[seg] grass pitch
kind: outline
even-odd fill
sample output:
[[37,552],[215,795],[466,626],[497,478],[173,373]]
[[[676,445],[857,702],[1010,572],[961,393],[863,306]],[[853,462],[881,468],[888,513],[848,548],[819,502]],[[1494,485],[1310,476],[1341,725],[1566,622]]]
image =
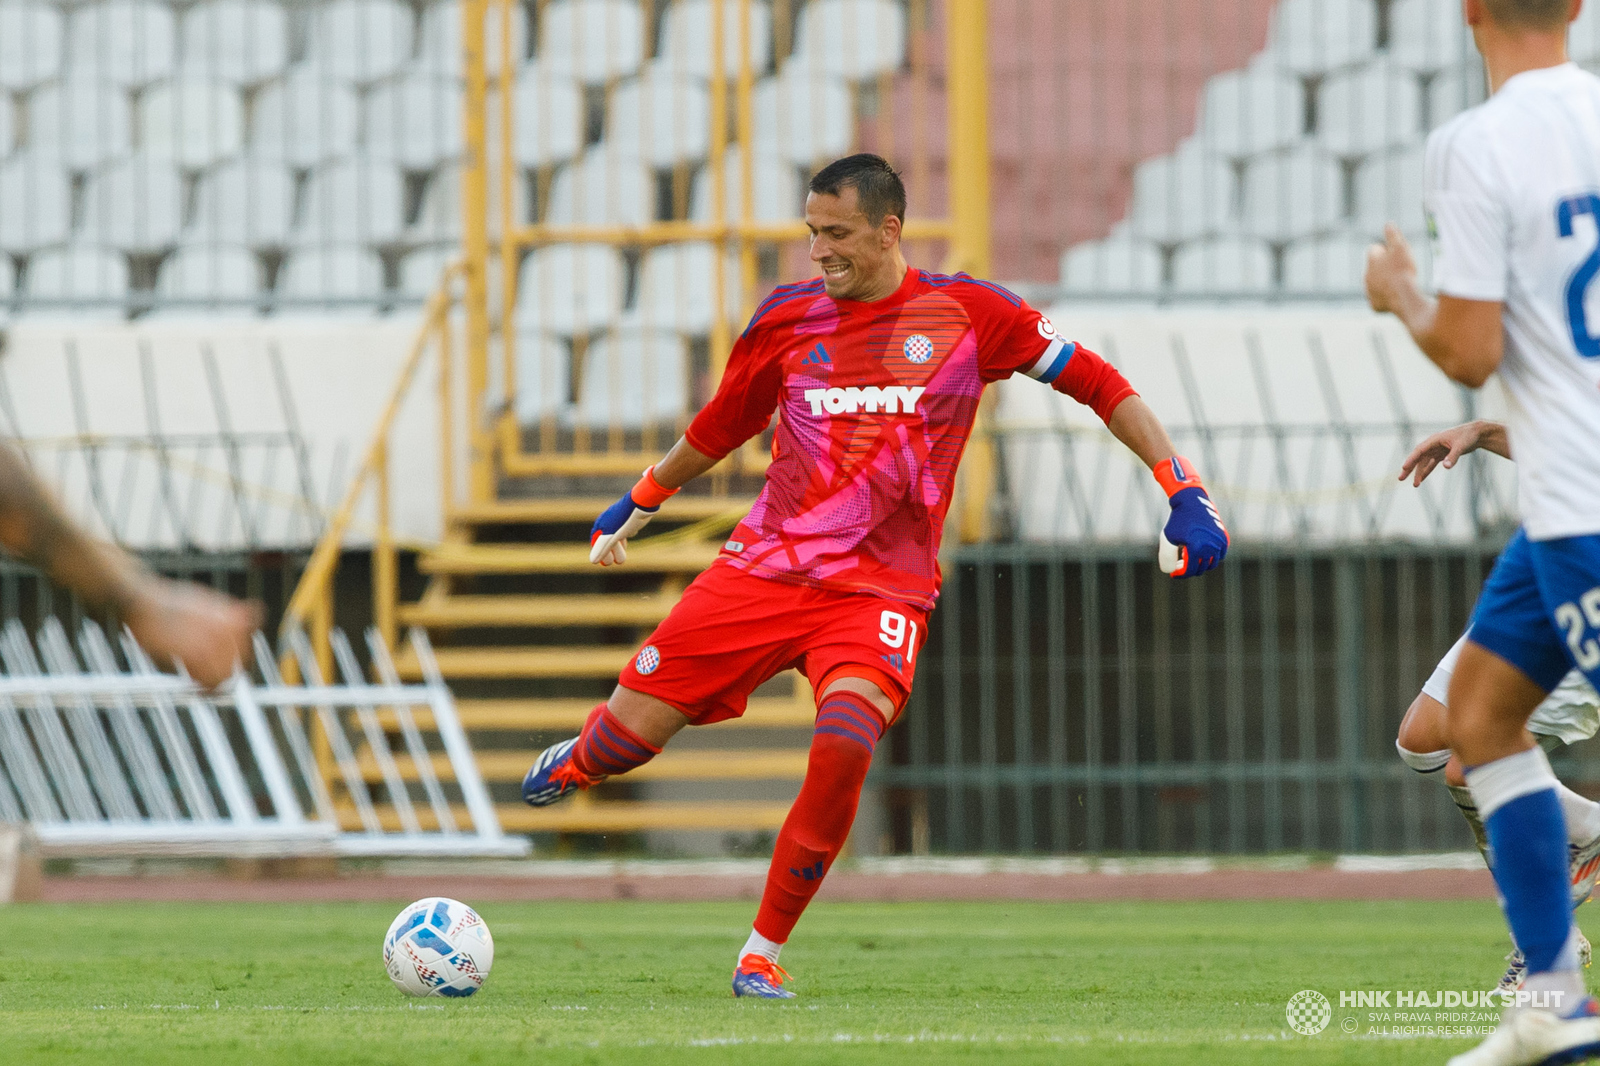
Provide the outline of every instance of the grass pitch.
[[[801,998],[787,1003],[733,1001],[728,992],[733,956],[746,934],[754,904],[536,903],[482,905],[498,951],[485,991],[465,1001],[407,1000],[391,987],[380,962],[380,940],[402,900],[390,905],[33,905],[4,908],[6,935],[0,938],[0,1063],[238,1063],[304,1066],[355,1063],[851,1063],[970,1062],[1135,1064],[1438,1063],[1476,1040],[1372,1033],[1404,1023],[1383,1011],[1340,1009],[1340,990],[1465,990],[1492,985],[1508,942],[1492,903],[1213,902],[1174,904],[817,904],[783,956]],[[1307,987],[1333,1001],[1332,1024],[1318,1037],[1300,1037],[1285,1025],[1285,1001]]]

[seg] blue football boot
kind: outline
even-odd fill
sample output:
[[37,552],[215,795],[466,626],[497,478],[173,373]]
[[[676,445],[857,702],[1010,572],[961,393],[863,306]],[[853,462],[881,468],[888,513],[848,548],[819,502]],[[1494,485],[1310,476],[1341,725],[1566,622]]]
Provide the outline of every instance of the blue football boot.
[[796,998],[795,994],[782,988],[783,983],[790,976],[774,962],[759,954],[751,953],[741,958],[733,976],[732,984],[733,994],[736,998],[749,997],[776,999]]
[[575,737],[550,747],[541,752],[526,775],[522,785],[522,797],[528,805],[538,807],[547,806],[555,803],[576,791],[586,789],[604,778],[592,778],[580,771],[573,763],[572,752],[580,738]]

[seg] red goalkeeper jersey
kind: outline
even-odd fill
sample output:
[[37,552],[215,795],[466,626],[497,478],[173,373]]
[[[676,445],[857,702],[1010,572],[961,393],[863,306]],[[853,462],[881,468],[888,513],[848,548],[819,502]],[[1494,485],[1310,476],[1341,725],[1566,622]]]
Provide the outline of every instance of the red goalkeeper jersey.
[[719,459],[767,427],[775,410],[779,416],[766,483],[753,508],[725,544],[719,561],[764,578],[837,590],[867,592],[927,609],[936,601],[940,580],[937,553],[959,461],[971,432],[984,385],[1022,372],[1094,408],[1104,421],[1133,390],[1115,369],[1090,351],[1057,337],[1050,322],[1009,290],[962,274],[940,275],[912,268],[892,296],[870,303],[831,299],[820,278],[779,288],[763,303],[734,347],[719,390],[686,431],[696,450]]

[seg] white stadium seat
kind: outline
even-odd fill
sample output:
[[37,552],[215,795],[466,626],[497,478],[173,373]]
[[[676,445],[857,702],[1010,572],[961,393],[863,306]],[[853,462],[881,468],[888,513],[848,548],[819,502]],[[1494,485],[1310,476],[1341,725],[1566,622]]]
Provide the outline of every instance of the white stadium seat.
[[611,246],[592,244],[588,245],[553,245],[534,249],[523,262],[519,275],[515,319],[520,329],[532,329],[562,336],[589,333],[614,321],[622,310],[625,285],[625,271],[621,253]]
[[1394,222],[1409,236],[1422,235],[1426,230],[1423,211],[1423,144],[1370,157],[1364,161],[1356,173],[1355,192],[1355,221],[1361,231],[1374,239],[1381,237],[1385,223]]
[[1205,153],[1191,140],[1183,143],[1175,153],[1143,162],[1136,168],[1130,217],[1132,232],[1140,238],[1158,243],[1176,243],[1223,231],[1232,221],[1235,182],[1233,169],[1221,159]]
[[1284,154],[1264,157],[1250,164],[1244,173],[1243,220],[1246,232],[1266,240],[1289,241],[1323,232],[1337,226],[1344,214],[1344,190],[1343,173],[1337,160],[1316,147],[1308,146]]
[[[569,75],[555,74],[542,67],[530,64],[519,70],[513,90],[513,158],[522,167],[539,167],[573,159],[581,152],[584,141],[584,100],[580,85]],[[491,97],[491,111],[498,98]]]
[[606,140],[618,157],[637,159],[657,169],[702,161],[709,152],[711,103],[709,90],[699,79],[675,73],[653,63],[643,75],[623,81],[610,92],[607,111]]
[[244,118],[242,98],[233,83],[190,74],[156,84],[140,94],[141,150],[154,155],[171,158],[185,168],[201,169],[238,154],[244,144]]
[[1222,73],[1209,79],[1204,87],[1198,137],[1211,152],[1233,158],[1244,158],[1294,144],[1304,133],[1304,87],[1301,80],[1258,63],[1246,69]]
[[410,6],[394,0],[332,0],[324,5],[313,7],[307,61],[311,68],[323,74],[357,84],[372,83],[397,72],[411,56],[413,48],[413,15]]
[[[785,160],[756,152],[751,166],[752,204],[751,218],[758,222],[788,221],[803,217],[805,188],[795,165]],[[742,148],[736,144],[728,146],[724,156],[724,220],[738,223],[743,217],[743,179]],[[714,220],[712,171],[709,165],[697,171],[691,190],[689,215],[690,221],[709,222]]]
[[1373,0],[1283,0],[1272,13],[1272,26],[1267,35],[1267,52],[1283,67],[1298,74],[1317,75],[1361,62],[1371,57],[1378,45],[1378,10]]
[[125,90],[80,74],[41,87],[28,95],[27,147],[34,153],[53,157],[72,169],[91,169],[106,161],[126,154],[131,148],[131,102]]
[[366,313],[371,309],[361,305],[361,301],[373,301],[383,296],[383,266],[377,254],[363,248],[347,246],[299,249],[289,255],[279,275],[277,293],[286,302],[292,305],[288,310],[300,309],[321,302],[324,311]]
[[688,344],[677,334],[662,331],[629,329],[604,333],[592,340],[585,355],[576,414],[579,424],[597,428],[619,425],[630,428],[677,421],[686,414],[688,401]]
[[1487,94],[1482,62],[1476,62],[1450,68],[1436,74],[1428,84],[1426,95],[1427,121],[1430,129],[1439,127],[1464,110],[1483,102]]
[[1414,73],[1395,70],[1387,63],[1376,63],[1327,76],[1318,90],[1316,139],[1330,151],[1340,156],[1357,156],[1418,141],[1422,136],[1421,87]]
[[656,190],[653,175],[643,163],[613,151],[608,145],[593,145],[581,159],[558,168],[553,177],[544,223],[561,226],[585,225],[640,226],[654,220]]
[[23,90],[55,77],[63,64],[64,17],[59,8],[53,4],[29,2],[0,3],[0,90]]
[[[684,334],[703,335],[710,332],[714,320],[715,247],[712,243],[696,241],[653,247],[643,255],[640,265],[638,292],[628,320],[645,328],[669,330]],[[731,251],[724,259],[724,320],[732,322],[739,318],[739,256]]]
[[1173,264],[1173,291],[1179,293],[1213,293],[1246,294],[1271,292],[1273,284],[1273,263],[1271,250],[1265,242],[1244,237],[1214,237],[1184,245],[1176,253]]
[[174,311],[183,313],[186,305],[190,313],[198,309],[193,305],[208,301],[238,304],[261,295],[261,264],[254,254],[243,248],[225,245],[204,244],[181,247],[167,257],[161,266],[157,290],[160,299],[179,301]]
[[[419,61],[417,67],[424,75],[456,78],[465,77],[462,7],[454,0],[435,0],[423,8],[419,37]],[[497,77],[502,68],[501,8],[497,5],[489,4],[485,16],[485,68],[491,78]],[[527,6],[515,1],[509,5],[512,26],[511,43],[511,60],[514,68],[528,57]]]
[[1577,19],[1569,26],[1568,43],[1569,55],[1575,61],[1592,67],[1600,57],[1600,6],[1590,1],[1586,0]]
[[16,111],[14,107],[10,106],[10,101],[3,98],[3,90],[0,90],[0,160],[5,159],[13,150],[17,136],[15,117]]
[[373,88],[365,97],[365,153],[372,160],[389,162],[411,170],[431,170],[443,161],[459,158],[466,148],[462,126],[464,87],[458,79],[420,75],[403,75]]
[[444,271],[451,262],[460,257],[460,249],[456,246],[436,246],[418,248],[407,253],[401,261],[399,279],[399,292],[401,296],[416,300],[425,300],[437,289]]
[[405,187],[403,175],[394,165],[355,160],[330,164],[313,172],[306,186],[304,208],[293,242],[302,245],[340,244],[347,245],[378,245],[397,241],[405,230]]
[[68,238],[72,221],[71,180],[69,173],[56,159],[25,152],[0,163],[0,204],[26,204],[27,210],[0,209],[0,254],[8,252],[28,252],[38,248],[64,243]]
[[1162,254],[1155,245],[1121,234],[1099,241],[1084,242],[1071,247],[1061,258],[1061,285],[1070,293],[1156,293],[1162,286]]
[[520,424],[535,423],[570,406],[571,386],[571,355],[565,343],[545,333],[530,330],[518,332],[516,338],[516,385],[515,414]]
[[[410,228],[407,238],[426,243],[460,242],[462,234],[462,203],[459,166],[447,165],[439,168],[428,179],[417,220]],[[492,232],[498,232],[500,190],[496,171],[491,170],[488,203],[488,216]],[[520,170],[513,173],[513,203],[523,192],[523,179]]]
[[[8,255],[0,254],[0,304],[10,303],[15,287],[15,272],[12,258]],[[3,310],[0,310],[0,317],[3,317]]]
[[290,31],[288,14],[283,6],[270,0],[203,0],[184,13],[181,26],[183,47],[181,65],[185,69],[201,75],[225,80],[241,86],[256,85],[279,75],[288,67],[290,56]]
[[645,30],[639,6],[631,0],[552,0],[543,7],[539,38],[539,63],[551,73],[574,77],[586,84],[597,85],[632,74],[639,70],[645,54]]
[[187,186],[177,166],[167,158],[140,154],[120,160],[92,176],[84,189],[84,215],[81,240],[137,254],[160,252],[177,243],[186,223]]
[[1420,72],[1432,72],[1477,58],[1476,50],[1463,18],[1460,0],[1393,0],[1389,10],[1390,25],[1388,55],[1398,65]]
[[1296,294],[1324,293],[1334,295],[1352,295],[1363,291],[1367,249],[1372,241],[1353,234],[1335,234],[1295,243],[1285,252],[1283,284],[1284,291]]
[[891,0],[810,0],[800,11],[796,25],[792,62],[809,72],[842,77],[852,80],[872,78],[898,69],[904,60],[906,41],[905,11],[902,5]]
[[223,165],[202,176],[197,189],[194,228],[198,237],[207,241],[244,247],[278,247],[288,243],[294,216],[295,180],[289,169],[281,164],[242,158]]
[[106,0],[76,8],[69,17],[67,32],[69,66],[75,71],[90,72],[96,79],[123,87],[139,87],[167,77],[173,73],[177,51],[177,30],[174,8],[157,0]]
[[29,257],[24,283],[26,298],[56,301],[123,301],[128,294],[129,274],[126,257],[109,250],[88,247],[70,246],[39,252]]
[[[713,0],[674,0],[667,8],[662,24],[660,62],[672,71],[708,79],[713,75],[712,25],[715,11]],[[772,48],[772,12],[767,0],[754,0],[749,4],[748,47],[747,53],[751,70],[760,75],[770,64]],[[740,0],[722,0],[723,20],[723,71],[731,83],[739,69],[739,26]]]
[[754,88],[752,105],[758,154],[778,155],[801,166],[810,166],[822,160],[835,158],[847,152],[854,138],[855,122],[849,89],[841,80],[829,77],[813,77],[803,68],[786,63],[780,75],[761,79]]
[[354,153],[359,125],[358,96],[346,85],[329,82],[302,65],[283,78],[266,85],[256,94],[252,108],[252,125],[249,151],[252,156],[300,168],[312,167]]

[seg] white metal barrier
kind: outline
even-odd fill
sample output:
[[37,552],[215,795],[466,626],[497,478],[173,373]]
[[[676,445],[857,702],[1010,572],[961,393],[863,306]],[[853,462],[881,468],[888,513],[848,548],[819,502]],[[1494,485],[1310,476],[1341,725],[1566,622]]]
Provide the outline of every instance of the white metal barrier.
[[28,821],[49,854],[158,854],[266,856],[337,855],[522,855],[529,842],[505,837],[425,635],[415,630],[410,637],[426,677],[424,684],[402,685],[383,640],[372,630],[366,637],[378,683],[368,683],[343,632],[333,635],[341,680],[324,681],[303,635],[295,634],[291,644],[307,684],[285,685],[264,636],[254,638],[259,682],[241,672],[226,692],[205,694],[186,676],[161,673],[129,635],[120,638],[124,667],[100,626],[84,621],[75,650],[62,625],[52,617],[32,640],[15,619],[0,634],[0,821]]

